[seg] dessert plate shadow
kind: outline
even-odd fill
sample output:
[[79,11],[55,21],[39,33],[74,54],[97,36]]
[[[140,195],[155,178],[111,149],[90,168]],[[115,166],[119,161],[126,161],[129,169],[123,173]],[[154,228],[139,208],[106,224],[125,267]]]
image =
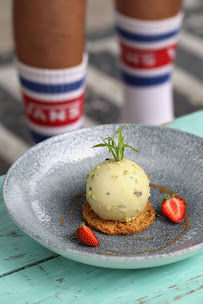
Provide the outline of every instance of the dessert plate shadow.
[[[109,157],[108,150],[104,148],[90,148],[100,142],[100,135],[104,138],[114,133],[122,125],[118,124],[112,124],[83,129],[51,138],[31,148],[12,165],[6,176],[3,187],[3,196],[5,205],[11,217],[20,228],[42,245],[63,256],[76,261],[101,267],[131,269],[159,266],[175,262],[189,257],[203,250],[203,194],[202,190],[203,178],[203,139],[194,135],[176,130],[162,127],[127,124],[123,131],[126,143],[139,150],[139,154],[129,149],[125,149],[125,157],[137,163],[150,175],[151,187],[150,201],[156,212],[156,217],[154,222],[149,228],[138,234],[129,236],[110,236],[94,231],[100,243],[99,247],[90,247],[80,244],[75,237],[75,231],[82,220],[82,205],[85,199],[84,195],[86,182],[85,177],[92,167]],[[183,223],[175,224],[169,221],[162,216],[160,209],[162,198],[169,190],[177,193],[183,197],[187,203],[186,217]]]

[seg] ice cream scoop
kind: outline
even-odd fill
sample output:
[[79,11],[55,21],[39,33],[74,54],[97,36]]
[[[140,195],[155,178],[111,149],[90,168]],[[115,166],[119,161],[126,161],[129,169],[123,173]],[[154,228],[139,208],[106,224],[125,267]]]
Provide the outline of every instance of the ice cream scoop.
[[100,217],[107,220],[117,220],[129,222],[140,214],[146,206],[148,199],[150,195],[149,178],[141,167],[132,161],[124,158],[118,162],[114,159],[107,159],[92,169],[86,177],[87,182],[86,187],[86,198],[94,212]]

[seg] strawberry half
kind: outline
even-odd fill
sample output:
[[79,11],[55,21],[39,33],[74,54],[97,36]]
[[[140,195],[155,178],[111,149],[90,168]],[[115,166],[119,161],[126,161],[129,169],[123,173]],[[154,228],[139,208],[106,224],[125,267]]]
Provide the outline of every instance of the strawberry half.
[[162,202],[161,210],[164,216],[171,220],[172,222],[177,223],[181,222],[184,219],[186,211],[186,204],[183,199],[174,195],[170,196],[168,196],[163,199]]
[[81,223],[78,228],[77,231],[77,237],[79,241],[86,245],[94,247],[99,246],[99,242],[93,231],[87,226],[86,227],[85,223]]

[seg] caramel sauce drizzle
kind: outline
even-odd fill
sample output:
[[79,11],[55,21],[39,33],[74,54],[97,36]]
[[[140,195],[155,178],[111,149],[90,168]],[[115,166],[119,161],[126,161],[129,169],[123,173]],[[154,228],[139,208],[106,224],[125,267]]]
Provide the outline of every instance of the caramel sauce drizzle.
[[178,194],[172,190],[169,189],[169,188],[156,184],[150,183],[150,187],[159,189],[159,192],[162,193],[168,194],[171,195]]
[[[183,225],[184,227],[183,231],[178,234],[175,238],[164,245],[158,248],[150,250],[130,252],[118,251],[100,247],[101,250],[106,251],[106,252],[97,251],[98,254],[112,256],[116,256],[119,254],[130,255],[135,254],[133,255],[139,254],[150,253],[154,253],[166,248],[174,243],[178,240],[188,231],[190,227],[192,222],[190,218],[186,216],[186,217],[183,223],[178,226],[179,230]],[[158,189],[160,193],[162,193],[172,195],[176,195],[182,198],[182,197],[172,190],[164,186],[163,186],[156,184],[150,183],[150,187]],[[77,204],[81,201],[82,197],[86,195],[86,191],[77,195],[72,199],[74,202],[71,211],[71,219],[74,220],[74,215]],[[174,232],[170,232],[165,234],[157,236],[144,238],[131,238],[134,240],[138,240],[142,241],[147,240],[153,240],[157,238],[170,236],[175,233]],[[63,223],[64,219],[64,212],[61,218],[61,223]],[[188,203],[184,200],[186,204]]]
[[67,211],[64,210],[60,219],[60,226],[63,226],[64,222],[64,217],[67,212]]
[[187,206],[187,201],[181,196],[179,194],[168,188],[167,187],[156,184],[150,183],[150,187],[159,189],[160,194],[161,193],[168,194],[172,196],[173,195],[175,195],[181,198],[185,201],[185,202]]
[[[174,243],[184,235],[189,229],[191,225],[191,219],[188,218],[190,217],[186,217],[184,223],[185,228],[184,229],[181,233],[172,240],[166,244],[158,248],[151,250],[142,251],[132,252],[128,252],[118,251],[110,250],[105,248],[101,248],[104,250],[110,252],[110,253],[111,254],[107,253],[96,252],[100,254],[116,256],[118,254],[132,255],[133,254],[151,253],[154,253],[166,248]],[[147,239],[143,239],[143,240],[154,239],[152,238],[145,238]],[[158,237],[161,237],[166,236],[164,235],[160,236]],[[171,232],[170,235],[174,233],[172,232]]]
[[77,205],[80,201],[82,198],[82,197],[86,195],[86,192],[83,192],[79,194],[72,198],[73,202],[74,201],[71,211],[71,219],[74,220],[74,216]]

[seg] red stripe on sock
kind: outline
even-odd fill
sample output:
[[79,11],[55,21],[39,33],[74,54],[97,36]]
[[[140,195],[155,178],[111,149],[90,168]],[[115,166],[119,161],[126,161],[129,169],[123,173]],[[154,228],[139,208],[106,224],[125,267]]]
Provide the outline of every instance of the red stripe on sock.
[[142,49],[133,47],[129,45],[127,45],[120,41],[121,53],[121,61],[128,66],[132,68],[149,69],[150,69],[163,66],[174,62],[176,54],[176,50],[177,44],[175,44],[159,49]]
[[57,102],[49,102],[35,99],[31,98],[25,94],[23,94],[24,107],[27,118],[32,122],[40,126],[49,127],[55,127],[66,126],[75,122],[79,120],[83,116],[84,98],[84,91],[79,97],[69,100],[65,100]]

